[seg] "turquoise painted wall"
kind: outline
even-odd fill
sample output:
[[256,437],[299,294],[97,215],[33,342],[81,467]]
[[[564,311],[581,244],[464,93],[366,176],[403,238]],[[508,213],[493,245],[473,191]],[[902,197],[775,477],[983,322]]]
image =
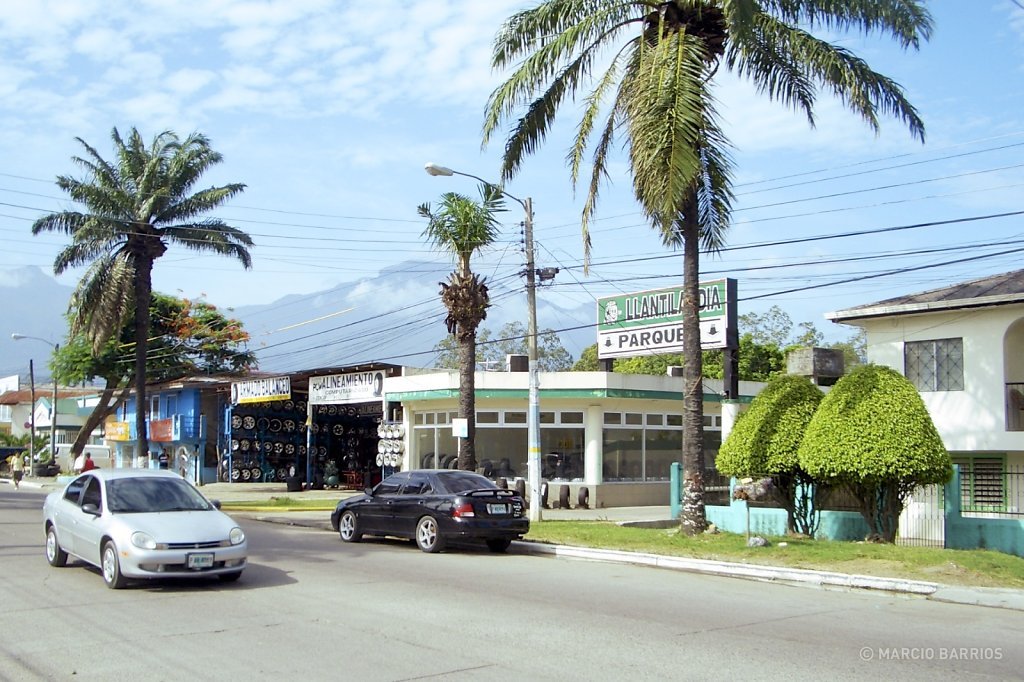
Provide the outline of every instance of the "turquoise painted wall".
[[952,549],[989,549],[1024,557],[1024,518],[1014,519],[999,519],[967,518],[962,516],[961,479],[958,465],[954,465],[954,476],[945,488],[945,547]]
[[[857,512],[823,511],[816,539],[847,541],[862,540],[868,533],[868,527],[862,516]],[[747,503],[742,500],[733,500],[729,506],[707,506],[706,511],[708,520],[724,531],[743,534],[747,532]],[[787,533],[786,514],[784,509],[751,507],[749,520],[751,533],[764,536],[783,536]]]

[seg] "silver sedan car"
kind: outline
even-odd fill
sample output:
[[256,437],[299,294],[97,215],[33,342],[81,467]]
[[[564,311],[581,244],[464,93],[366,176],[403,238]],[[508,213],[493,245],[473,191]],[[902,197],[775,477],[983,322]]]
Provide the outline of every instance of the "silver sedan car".
[[43,507],[46,538],[46,557],[51,566],[63,567],[71,555],[100,568],[105,584],[112,589],[124,587],[128,579],[216,576],[223,581],[233,581],[239,578],[247,562],[247,546],[245,534],[231,518],[222,512],[190,483],[171,471],[120,469],[96,469],[76,477],[64,489],[48,494]]

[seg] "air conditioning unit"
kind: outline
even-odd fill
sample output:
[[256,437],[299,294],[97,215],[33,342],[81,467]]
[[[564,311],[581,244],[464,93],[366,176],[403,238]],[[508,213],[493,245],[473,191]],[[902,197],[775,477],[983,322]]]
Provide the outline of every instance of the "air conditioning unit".
[[506,371],[511,372],[528,372],[529,366],[528,356],[519,354],[508,354],[506,357]]

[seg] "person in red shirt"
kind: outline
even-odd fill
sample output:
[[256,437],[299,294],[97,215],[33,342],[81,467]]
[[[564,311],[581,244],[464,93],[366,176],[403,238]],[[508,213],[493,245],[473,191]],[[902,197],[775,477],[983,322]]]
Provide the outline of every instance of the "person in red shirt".
[[83,473],[91,470],[97,468],[97,466],[91,457],[91,453],[85,453],[85,461],[82,470]]

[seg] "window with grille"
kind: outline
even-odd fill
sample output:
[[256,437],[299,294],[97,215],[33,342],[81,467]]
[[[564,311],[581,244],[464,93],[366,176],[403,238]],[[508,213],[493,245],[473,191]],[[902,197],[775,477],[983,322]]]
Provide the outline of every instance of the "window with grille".
[[963,511],[1005,511],[1005,493],[1004,462],[1001,457],[954,458],[954,463],[960,466],[961,482],[962,506]]
[[945,391],[964,390],[963,373],[963,343],[961,338],[911,342],[907,342],[904,347],[905,359],[905,375],[919,391]]

